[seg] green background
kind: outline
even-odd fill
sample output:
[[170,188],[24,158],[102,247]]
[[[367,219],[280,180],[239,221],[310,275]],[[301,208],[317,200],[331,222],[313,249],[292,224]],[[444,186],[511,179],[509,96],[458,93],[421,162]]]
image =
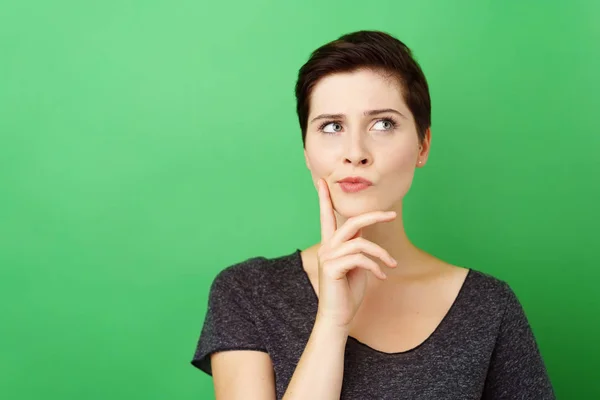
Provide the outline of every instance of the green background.
[[279,256],[320,241],[317,196],[304,163],[293,94],[297,71],[314,48],[353,30],[376,29],[392,33],[411,47],[429,79],[433,103],[432,148],[428,166],[418,171],[404,208],[408,233],[419,246],[450,262],[490,273],[512,284],[528,314],[560,399],[600,399],[599,357],[598,226],[600,219],[600,138],[597,119],[600,106],[600,1],[294,1],[212,2],[159,0],[83,2],[77,1],[30,2],[12,0],[0,6],[0,336],[0,392],[5,399],[212,399],[211,378],[189,365],[205,314],[209,282],[224,267],[252,256]]

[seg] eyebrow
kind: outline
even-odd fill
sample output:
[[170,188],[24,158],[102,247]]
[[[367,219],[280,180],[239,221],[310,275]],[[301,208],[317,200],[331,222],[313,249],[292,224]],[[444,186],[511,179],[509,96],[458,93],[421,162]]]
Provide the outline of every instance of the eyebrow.
[[[371,116],[389,112],[397,114],[402,117],[406,118],[403,114],[394,109],[388,108],[385,109],[368,110],[362,113],[365,116]],[[322,114],[312,119],[310,123],[312,123],[317,120],[322,119],[342,119],[346,116],[343,114]]]

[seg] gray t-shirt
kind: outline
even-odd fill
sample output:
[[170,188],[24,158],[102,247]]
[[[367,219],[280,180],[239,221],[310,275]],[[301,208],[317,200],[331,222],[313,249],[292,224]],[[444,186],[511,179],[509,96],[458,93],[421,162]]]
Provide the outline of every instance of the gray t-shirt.
[[[404,352],[392,353],[380,352],[352,337],[347,340],[341,399],[408,399],[412,400],[455,399],[555,399],[555,395],[535,338],[519,300],[507,283],[483,272],[471,269],[453,305],[431,336],[417,347]],[[210,354],[217,351],[236,350],[257,350],[269,353],[274,367],[277,399],[282,398],[310,336],[317,310],[318,299],[302,264],[299,248],[292,253],[273,258],[255,257],[225,268],[216,277],[211,285],[207,313],[192,362],[194,366],[212,376]]]

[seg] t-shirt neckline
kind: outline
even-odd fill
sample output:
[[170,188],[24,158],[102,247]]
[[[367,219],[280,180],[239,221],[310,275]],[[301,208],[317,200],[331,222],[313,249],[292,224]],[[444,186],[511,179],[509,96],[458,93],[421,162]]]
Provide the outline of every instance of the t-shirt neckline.
[[[451,320],[466,295],[465,293],[468,289],[472,278],[474,274],[474,269],[468,268],[467,274],[455,299],[447,312],[431,334],[422,342],[413,348],[404,351],[394,352],[385,352],[374,348],[350,335],[348,336],[348,340],[374,353],[386,356],[400,356],[409,355],[415,353],[419,350],[434,343],[439,335],[441,335],[443,330],[451,324]],[[310,292],[310,296],[313,302],[315,309],[318,305],[318,297],[313,287],[309,277],[303,265],[300,249],[296,248],[294,254],[295,259],[294,265],[299,268],[304,281],[304,289]]]

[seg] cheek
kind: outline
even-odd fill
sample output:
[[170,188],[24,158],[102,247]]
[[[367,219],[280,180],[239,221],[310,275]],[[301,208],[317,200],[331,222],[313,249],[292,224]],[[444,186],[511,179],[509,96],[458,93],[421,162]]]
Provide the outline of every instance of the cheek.
[[390,193],[395,197],[403,197],[411,187],[415,170],[415,161],[413,155],[410,153],[403,153],[390,158],[390,162],[385,166],[386,186],[390,188]]
[[310,158],[311,169],[314,174],[318,174],[322,173],[330,168],[328,163],[325,157],[322,157],[314,156]]
[[414,157],[410,154],[397,154],[392,160],[388,169],[400,174],[405,173],[414,169]]
[[331,152],[320,148],[319,152],[312,149],[306,153],[310,166],[311,174],[317,179],[320,177],[325,177],[332,173],[333,168]]
[[317,182],[319,178],[325,178],[329,183],[329,179],[327,179],[332,172],[331,166],[326,162],[324,157],[314,156],[316,155],[312,154],[306,158],[308,158],[308,162],[310,165],[310,172],[315,189],[318,189]]

